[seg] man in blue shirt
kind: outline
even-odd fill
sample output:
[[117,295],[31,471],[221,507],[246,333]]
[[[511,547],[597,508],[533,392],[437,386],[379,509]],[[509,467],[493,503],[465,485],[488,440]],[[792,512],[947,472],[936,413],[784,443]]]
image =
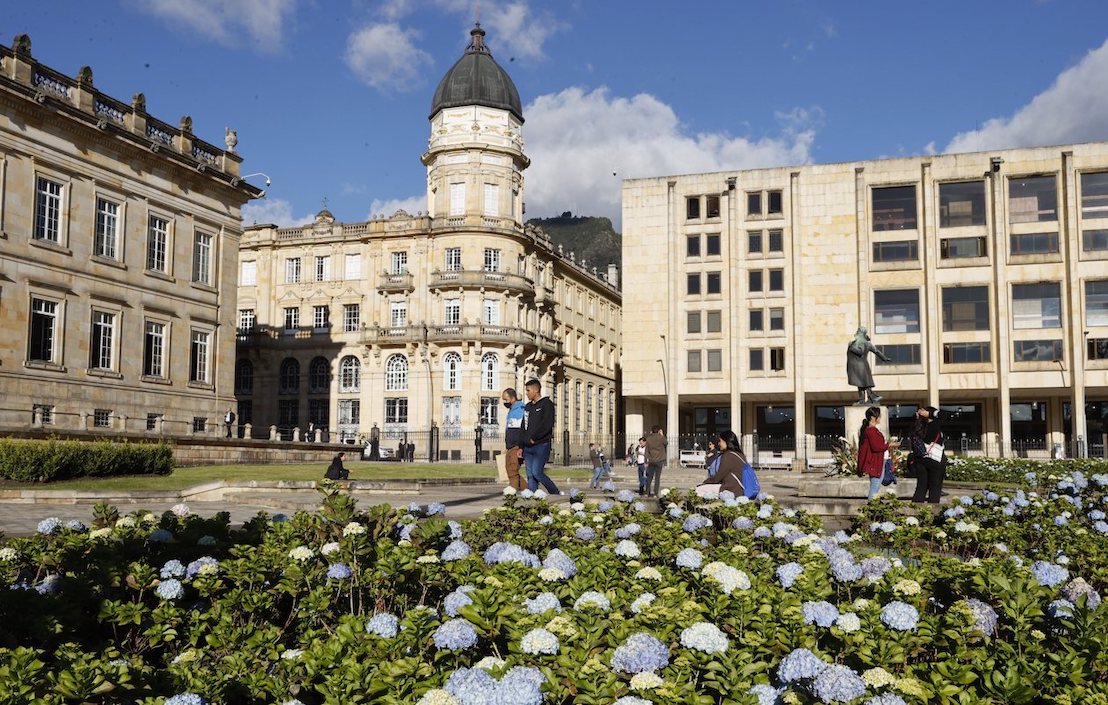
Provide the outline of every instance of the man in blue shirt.
[[518,490],[527,489],[527,480],[525,475],[521,476],[519,471],[523,452],[522,439],[525,403],[518,398],[518,394],[514,388],[509,387],[503,390],[501,399],[503,404],[508,410],[506,415],[505,436],[506,445],[505,458],[505,468],[510,486]]

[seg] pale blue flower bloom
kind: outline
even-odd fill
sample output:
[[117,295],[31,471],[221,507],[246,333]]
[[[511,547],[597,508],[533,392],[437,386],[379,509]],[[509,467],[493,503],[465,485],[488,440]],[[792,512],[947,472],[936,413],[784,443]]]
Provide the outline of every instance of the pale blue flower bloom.
[[164,705],[206,705],[206,702],[200,695],[192,693],[183,693],[172,696],[165,701]]
[[171,531],[159,528],[150,534],[149,539],[151,542],[160,543],[166,543],[173,539],[173,535]]
[[919,616],[918,610],[911,605],[900,601],[892,601],[883,607],[880,617],[882,622],[892,629],[903,631],[907,631],[914,630],[918,624]]
[[330,579],[347,579],[351,577],[353,573],[352,569],[346,564],[341,562],[330,565],[327,572],[327,577]]
[[850,668],[844,665],[834,664],[824,669],[816,678],[812,685],[812,692],[823,703],[844,703],[849,702],[864,695],[866,687],[863,679]]
[[55,533],[60,529],[62,525],[59,519],[55,517],[49,517],[38,522],[37,527],[37,532],[46,535],[51,535]]
[[373,634],[388,639],[394,638],[398,632],[399,624],[399,619],[394,615],[387,613],[377,613],[368,622],[366,628],[367,633]]
[[664,669],[669,664],[669,650],[667,646],[654,636],[644,632],[640,632],[630,636],[624,643],[615,649],[611,659],[611,664],[614,671],[633,674]]
[[998,620],[998,616],[995,610],[991,606],[984,602],[975,598],[968,598],[966,602],[974,616],[975,627],[987,636],[993,635],[996,631]]
[[167,600],[175,600],[180,599],[184,594],[183,584],[178,580],[174,578],[170,578],[160,582],[155,591],[160,598]]
[[437,648],[454,650],[470,648],[477,643],[477,635],[473,626],[464,619],[457,618],[446,622],[439,626],[433,634],[433,642]]
[[784,657],[778,667],[778,677],[781,682],[786,684],[801,680],[814,678],[824,671],[829,665],[809,650],[804,648],[797,648]]
[[179,578],[184,577],[186,572],[185,567],[178,559],[171,559],[164,564],[160,571],[160,576],[162,579],[173,578]]
[[549,551],[542,564],[542,568],[550,568],[558,570],[563,574],[566,579],[571,578],[577,574],[577,567],[574,561],[565,552],[558,548],[554,548]]
[[465,606],[472,604],[472,599],[467,595],[476,589],[475,586],[469,585],[459,587],[445,597],[443,603],[444,612],[450,617],[457,617],[460,609]]
[[695,570],[701,567],[703,558],[702,553],[696,549],[690,548],[686,548],[679,552],[675,560],[676,566]]
[[804,572],[804,567],[800,564],[795,562],[791,562],[779,566],[776,571],[776,575],[783,588],[788,589],[792,587],[798,577]]
[[471,550],[467,543],[460,540],[454,540],[445,548],[440,556],[442,560],[447,562],[459,560],[466,558],[471,554]]
[[1033,562],[1031,567],[1031,571],[1037,582],[1044,587],[1052,587],[1060,584],[1066,581],[1069,574],[1066,568],[1042,560]]
[[826,601],[807,601],[802,606],[802,612],[805,624],[815,624],[821,627],[828,628],[832,626],[839,617],[839,611],[835,606]]
[[524,600],[524,605],[529,614],[541,614],[552,609],[559,614],[562,610],[559,598],[553,592],[542,592],[534,598]]

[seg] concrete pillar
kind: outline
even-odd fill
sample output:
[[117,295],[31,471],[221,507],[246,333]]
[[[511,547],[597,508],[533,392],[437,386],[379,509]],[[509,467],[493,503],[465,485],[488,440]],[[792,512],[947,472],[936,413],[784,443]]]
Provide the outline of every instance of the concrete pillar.
[[128,427],[128,423],[129,417],[126,415],[120,415],[118,418],[118,430],[126,432]]
[[252,438],[252,424],[250,423],[242,424],[244,440],[248,440]]
[[271,425],[270,430],[269,441],[277,441],[279,437],[277,427],[276,425]]
[[43,425],[42,410],[38,407],[34,407],[33,412],[32,427],[37,428],[41,428]]
[[294,427],[293,432],[293,442],[301,442],[301,429],[298,427]]
[[994,301],[993,311],[995,331],[991,339],[996,342],[991,353],[996,356],[998,379],[998,420],[1000,457],[1008,457],[1011,453],[1011,398],[1009,381],[1013,351],[1010,330],[1010,318],[1009,295],[1006,263],[1008,258],[1008,219],[1003,191],[1004,180],[1001,175],[1002,162],[991,162],[989,182],[992,219],[991,255],[994,277],[992,296]]

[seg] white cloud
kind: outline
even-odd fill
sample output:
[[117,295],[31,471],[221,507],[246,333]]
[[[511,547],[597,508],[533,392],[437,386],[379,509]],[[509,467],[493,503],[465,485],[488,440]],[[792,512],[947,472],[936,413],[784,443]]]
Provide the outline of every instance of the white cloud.
[[291,203],[283,199],[265,198],[245,205],[242,209],[242,216],[244,227],[256,224],[274,224],[280,227],[288,227],[307,224],[313,222],[315,217],[314,213],[299,217],[293,215]]
[[[506,2],[494,0],[486,0],[480,3],[480,21],[489,33],[488,44],[498,60],[505,61],[511,58],[542,59],[544,55],[544,44],[556,32],[566,29],[568,25],[558,19],[549,11],[534,11],[530,4],[522,0]],[[473,18],[474,5],[472,0],[434,0],[437,6],[449,12]],[[470,28],[466,28],[467,37]]]
[[533,162],[527,173],[526,197],[529,216],[547,216],[570,210],[577,214],[609,216],[619,228],[622,179],[808,163],[811,159],[811,148],[823,113],[817,108],[795,110],[775,115],[781,124],[780,134],[754,139],[732,136],[724,132],[691,133],[670,106],[650,94],[640,94],[630,98],[610,96],[606,87],[587,92],[576,86],[557,93],[540,96],[525,108],[526,152]]
[[979,129],[957,134],[946,147],[946,152],[964,152],[1006,148],[1052,145],[1108,139],[1108,92],[1103,87],[1108,84],[1108,40],[1099,47],[1089,52],[1081,61],[1061,73],[1052,85],[1010,116],[990,119]]
[[398,199],[389,199],[385,200],[375,199],[371,202],[369,218],[377,216],[391,217],[398,210],[405,210],[410,216],[427,210],[427,198],[425,194]]
[[348,39],[345,60],[348,67],[367,85],[380,90],[407,91],[421,86],[433,62],[429,54],[415,45],[414,40],[419,36],[415,30],[403,28],[393,22],[368,25],[352,33]]
[[198,32],[210,39],[231,47],[242,45],[244,36],[256,51],[273,52],[280,49],[286,21],[291,18],[296,8],[297,0],[132,0],[139,9],[162,18],[175,28]]

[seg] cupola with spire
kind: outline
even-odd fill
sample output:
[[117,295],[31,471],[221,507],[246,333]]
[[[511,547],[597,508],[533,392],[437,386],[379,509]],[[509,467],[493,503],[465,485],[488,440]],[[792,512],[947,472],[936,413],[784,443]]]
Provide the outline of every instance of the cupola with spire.
[[477,105],[506,110],[514,115],[522,123],[524,119],[519,94],[512,80],[493,58],[485,42],[485,31],[478,22],[470,32],[471,42],[460,59],[448,70],[439,83],[433,96],[430,119],[443,109],[462,106]]

